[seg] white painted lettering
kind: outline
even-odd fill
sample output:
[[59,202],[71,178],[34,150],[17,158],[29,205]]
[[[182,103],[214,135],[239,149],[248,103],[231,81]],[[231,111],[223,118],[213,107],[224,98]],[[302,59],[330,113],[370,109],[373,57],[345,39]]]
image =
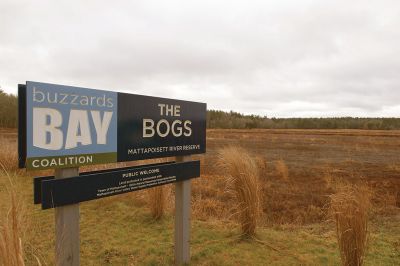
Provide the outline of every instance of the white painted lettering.
[[105,111],[103,117],[103,122],[102,120],[101,122],[100,111],[91,111],[91,114],[95,128],[97,136],[97,144],[107,144],[107,135],[110,123],[112,118],[113,112]]
[[[157,128],[157,134],[161,137],[165,137],[169,134],[170,128],[169,122],[167,120],[163,119],[161,119],[157,124],[156,130]],[[161,131],[161,125],[164,124],[165,124],[166,128],[166,130],[163,134]]]
[[90,129],[89,124],[88,114],[86,110],[71,110],[69,120],[67,134],[66,138],[65,149],[69,149],[76,148],[80,142],[82,145],[88,145],[92,144]]
[[192,130],[190,126],[188,125],[191,125],[191,121],[190,120],[186,120],[184,123],[184,127],[186,131],[184,133],[185,136],[191,136],[192,134]]
[[151,119],[143,119],[143,136],[144,138],[153,137],[155,133],[154,126],[154,121]]
[[[172,127],[172,133],[175,137],[179,137],[182,136],[182,125],[181,127],[182,121],[178,120],[175,120],[172,124],[171,129]],[[176,126],[177,125],[179,126]]]
[[[60,150],[63,145],[63,133],[59,128],[62,124],[62,117],[61,113],[57,110],[52,108],[38,108],[33,108],[33,146],[40,148],[51,150]],[[49,141],[47,140],[47,136],[49,136]]]

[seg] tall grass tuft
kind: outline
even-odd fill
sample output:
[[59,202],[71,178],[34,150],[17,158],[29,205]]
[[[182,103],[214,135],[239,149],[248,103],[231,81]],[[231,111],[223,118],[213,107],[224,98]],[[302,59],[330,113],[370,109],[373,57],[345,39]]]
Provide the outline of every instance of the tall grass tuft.
[[26,224],[24,212],[25,212],[22,202],[18,198],[15,190],[12,187],[9,194],[9,202],[10,206],[6,209],[6,213],[1,215],[0,220],[0,265],[4,265],[17,266],[25,265],[24,260],[24,253],[22,245],[22,236],[24,232],[24,227]]
[[261,212],[260,198],[261,188],[259,177],[259,170],[255,161],[246,150],[238,147],[230,147],[220,150],[220,162],[227,174],[227,190],[229,194],[231,194],[236,202],[236,213],[241,224],[242,233],[244,237],[251,237],[255,236],[256,228],[260,218]]
[[[166,185],[161,185],[163,186],[159,186],[148,189],[147,196],[148,194],[148,205],[150,209],[152,218],[156,220],[157,220],[161,219],[164,215],[168,206],[169,201],[168,203],[167,199],[169,195],[170,190],[170,186]],[[165,158],[158,158],[160,159],[155,159],[147,160],[148,164],[163,163],[168,162],[169,160]]]
[[368,214],[370,206],[370,192],[366,186],[344,185],[338,190],[338,192],[331,196],[331,210],[336,224],[338,244],[339,246],[342,263],[345,266],[357,266],[362,265],[366,251],[367,246],[368,224]]
[[167,194],[165,186],[158,186],[152,188],[148,190],[149,192],[149,205],[151,212],[152,217],[156,220],[158,220],[162,218],[165,212],[166,204],[166,198]]

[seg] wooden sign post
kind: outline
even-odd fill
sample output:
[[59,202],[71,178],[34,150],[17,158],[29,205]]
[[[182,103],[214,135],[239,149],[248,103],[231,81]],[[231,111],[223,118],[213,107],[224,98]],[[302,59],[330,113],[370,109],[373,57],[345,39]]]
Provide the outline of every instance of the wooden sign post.
[[[189,263],[190,259],[190,222],[191,200],[191,179],[175,183],[175,244],[174,248],[175,262],[176,265],[181,265]],[[179,162],[191,161],[191,155],[187,156],[180,156],[176,157],[176,161]]]
[[[56,236],[55,243],[55,261],[57,266],[80,266],[80,258],[79,254],[80,249],[79,224],[80,217],[79,210],[79,204],[73,204],[55,208],[55,232]],[[79,168],[67,168],[65,169],[55,169],[55,179],[73,177],[79,175]]]

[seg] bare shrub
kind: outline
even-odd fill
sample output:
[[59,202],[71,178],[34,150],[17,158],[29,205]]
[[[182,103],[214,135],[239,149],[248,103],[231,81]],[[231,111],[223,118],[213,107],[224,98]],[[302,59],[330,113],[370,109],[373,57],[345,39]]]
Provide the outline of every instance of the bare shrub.
[[236,213],[238,216],[240,222],[243,235],[247,237],[251,237],[255,235],[256,228],[261,214],[260,201],[260,192],[261,187],[259,179],[259,170],[255,161],[244,149],[236,147],[231,147],[220,150],[220,162],[226,171],[227,173],[227,192],[233,196],[236,204]]
[[289,180],[289,172],[288,168],[283,159],[277,160],[275,164],[276,170],[281,178],[286,181]]
[[368,225],[368,214],[370,207],[370,190],[365,186],[345,185],[337,190],[339,191],[331,196],[331,210],[335,221],[338,241],[342,263],[342,265],[349,266],[355,266],[362,265],[363,263],[367,245]]
[[163,216],[165,211],[166,203],[166,193],[167,195],[166,188],[163,186],[159,186],[148,189],[149,197],[149,205],[151,212],[152,217],[156,220],[161,219]]

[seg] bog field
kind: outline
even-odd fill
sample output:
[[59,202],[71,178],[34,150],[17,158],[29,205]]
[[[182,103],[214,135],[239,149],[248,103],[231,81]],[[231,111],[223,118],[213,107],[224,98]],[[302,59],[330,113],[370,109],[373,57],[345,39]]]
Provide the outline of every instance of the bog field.
[[[191,265],[340,265],[343,248],[349,241],[340,237],[340,211],[354,191],[362,192],[358,200],[365,210],[367,222],[363,228],[366,234],[365,250],[362,255],[364,265],[400,265],[400,131],[360,130],[236,130],[208,129],[207,134],[207,154],[193,157],[201,160],[201,177],[192,181]],[[173,249],[174,207],[174,185],[168,185],[160,189],[144,190],[80,204],[81,265],[170,265],[174,264]],[[49,171],[29,172],[17,169],[17,131],[12,129],[0,129],[0,254],[18,254],[9,258],[9,263],[24,261],[25,265],[54,265],[54,210],[41,210],[39,205],[33,205],[33,192],[32,177],[40,175],[53,174]],[[259,173],[257,203],[255,207],[259,211],[254,236],[243,238],[243,210],[249,211],[248,203],[238,204],[240,197],[232,191],[232,176],[227,167],[231,151],[239,151],[247,154]],[[144,163],[135,162],[128,164],[119,164],[83,167],[83,171]],[[357,211],[357,219],[364,214]]]

